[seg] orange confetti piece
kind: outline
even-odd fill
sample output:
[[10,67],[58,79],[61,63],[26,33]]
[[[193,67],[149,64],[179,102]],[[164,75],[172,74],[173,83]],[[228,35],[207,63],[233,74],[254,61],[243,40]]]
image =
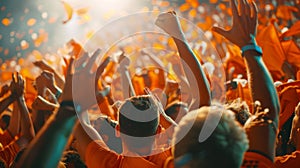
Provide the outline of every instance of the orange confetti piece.
[[197,15],[197,10],[195,9],[193,9],[189,11],[189,16],[193,18],[195,18]]
[[43,55],[37,50],[33,50],[32,53],[33,57],[34,56],[36,60],[40,60],[43,59]]
[[86,38],[88,39],[92,38],[92,37],[94,33],[94,31],[92,30],[88,31],[86,34]]
[[64,24],[71,20],[73,15],[73,9],[70,4],[66,3],[67,2],[62,1],[64,8],[67,14],[67,19],[63,21],[63,25]]
[[161,7],[167,7],[171,4],[167,1],[162,1],[160,4]]
[[25,61],[23,58],[20,58],[18,61],[18,65],[23,65]]
[[224,11],[227,9],[226,5],[224,3],[220,3],[219,6],[220,9]]
[[56,22],[56,18],[54,17],[52,17],[48,19],[48,23],[51,23],[49,24],[54,23]]
[[165,46],[159,43],[154,43],[153,46],[153,48],[160,49],[165,49]]
[[[12,72],[1,72],[1,76],[0,74],[2,81],[7,81],[11,80]],[[2,67],[1,68],[2,70]]]
[[5,26],[9,26],[12,22],[11,20],[7,18],[3,18],[2,20],[2,24]]
[[9,53],[9,49],[5,49],[4,51],[4,55],[8,55]]
[[219,1],[217,0],[210,0],[211,5],[212,4],[215,4]]
[[36,23],[36,19],[32,18],[28,20],[27,23],[28,26],[32,26]]
[[190,9],[191,5],[189,3],[185,3],[183,4],[179,7],[179,10],[182,12],[184,12]]
[[81,8],[77,10],[76,9],[76,14],[79,15],[84,15],[88,13],[89,9],[89,7],[84,7],[86,8]]
[[187,4],[188,2],[193,8],[197,8],[199,5],[199,4],[198,0],[187,0]]

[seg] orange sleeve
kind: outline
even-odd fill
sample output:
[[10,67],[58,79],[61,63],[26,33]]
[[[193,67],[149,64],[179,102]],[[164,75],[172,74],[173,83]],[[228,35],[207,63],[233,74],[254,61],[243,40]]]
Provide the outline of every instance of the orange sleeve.
[[3,133],[4,134],[0,134],[0,142],[2,145],[4,147],[12,142],[14,139],[11,135],[6,129]]
[[15,157],[19,151],[20,149],[16,142],[14,140],[14,142],[10,144],[5,147],[4,148],[4,149],[0,151],[0,157],[5,161],[7,165],[10,165],[13,161]]
[[291,117],[294,112],[295,108],[300,100],[297,93],[296,88],[293,86],[289,86],[281,91],[280,96],[280,102],[281,110],[279,116],[279,129],[281,129],[285,122]]
[[275,163],[276,167],[281,168],[291,168],[289,167],[293,168],[300,167],[300,151],[296,151],[291,154],[292,155],[288,155],[277,157],[275,159]]
[[120,167],[122,159],[122,156],[121,156],[116,153],[111,151],[105,147],[104,148],[105,145],[103,141],[92,141],[88,146],[86,150],[85,156],[85,160],[87,167],[92,168],[99,168]]
[[246,152],[244,156],[243,164],[242,164],[241,168],[255,168],[253,167],[262,168],[275,168],[275,166],[273,162],[271,160],[264,156],[258,153],[254,152]]

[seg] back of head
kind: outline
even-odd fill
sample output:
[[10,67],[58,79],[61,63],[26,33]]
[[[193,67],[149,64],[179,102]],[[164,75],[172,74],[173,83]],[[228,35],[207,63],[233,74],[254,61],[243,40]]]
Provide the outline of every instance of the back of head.
[[[175,160],[175,167],[180,167],[184,165],[186,167],[224,167],[237,168],[241,166],[244,153],[248,147],[248,140],[245,131],[235,119],[233,112],[226,110],[223,107],[212,106],[208,107],[203,107],[188,113],[185,117],[183,117],[175,131],[173,138],[173,145],[175,144],[174,154]],[[204,142],[199,141],[199,136],[202,132],[214,127],[212,122],[217,122],[216,127],[208,138]],[[204,122],[209,118],[210,122]]]
[[[148,146],[152,146],[154,140],[154,136],[157,130],[159,122],[159,115],[157,106],[155,105],[151,96],[144,95],[142,96],[138,96],[132,97],[126,100],[119,110],[119,121],[120,129],[122,140],[126,143],[127,147],[132,150]],[[151,137],[153,138],[148,138]]]

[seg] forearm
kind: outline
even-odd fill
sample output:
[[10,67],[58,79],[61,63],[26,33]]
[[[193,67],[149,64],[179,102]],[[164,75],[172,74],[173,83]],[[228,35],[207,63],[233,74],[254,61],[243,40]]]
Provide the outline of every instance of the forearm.
[[279,102],[276,90],[273,84],[273,81],[270,74],[267,69],[263,61],[261,56],[255,56],[256,52],[246,52],[245,55],[244,59],[246,62],[247,67],[248,79],[252,95],[252,98],[253,102],[257,100],[261,102],[262,108],[267,108],[269,109],[268,116],[277,123],[278,121],[278,114],[280,109]]
[[[54,72],[54,76],[56,84],[59,88],[63,88],[65,83],[64,79],[56,72]],[[55,93],[57,92],[52,92]]]
[[0,104],[0,114],[6,109],[7,109],[8,106],[12,103],[13,103],[14,99],[11,94],[10,96],[9,96],[1,101]]
[[87,124],[83,122],[79,122],[81,123],[78,123],[75,130],[74,131],[74,136],[77,141],[77,149],[81,157],[81,158],[85,158],[86,149],[89,144],[94,140],[102,140],[101,136],[98,133],[92,126]]
[[[193,96],[193,98],[196,98],[199,103],[198,107],[210,105],[211,101],[211,95],[209,83],[203,70],[196,56],[188,44],[185,38],[182,38],[182,40],[175,38],[173,38],[178,49],[179,54],[183,61],[182,60],[183,64],[187,64],[188,67],[184,66],[183,67],[185,71],[186,75],[187,78],[190,84],[194,82],[196,79],[196,85],[192,84],[190,87],[192,92],[198,91],[198,95]],[[189,72],[192,71],[192,74]]]
[[68,116],[64,116],[67,114],[60,114],[63,113],[70,113],[70,110],[65,108],[60,108],[57,114],[52,116],[43,127],[29,145],[26,151],[23,155],[18,165],[22,167],[40,167],[51,168],[56,167],[60,159],[72,130],[77,118],[76,115]]
[[13,105],[12,117],[11,118],[8,128],[9,131],[12,136],[13,137],[14,137],[19,134],[19,132],[20,124],[19,126],[20,120],[20,115],[18,105],[19,104],[15,101]]
[[28,137],[30,141],[35,135],[35,134],[32,121],[30,115],[29,117],[29,112],[23,96],[19,98],[18,97],[17,102],[20,111],[21,123],[20,121],[21,130],[21,134],[24,136]]

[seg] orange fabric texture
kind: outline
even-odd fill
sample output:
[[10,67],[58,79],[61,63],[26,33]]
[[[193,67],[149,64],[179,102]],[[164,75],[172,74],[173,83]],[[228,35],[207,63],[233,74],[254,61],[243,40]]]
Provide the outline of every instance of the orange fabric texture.
[[246,152],[244,156],[244,160],[242,165],[241,168],[275,168],[275,166],[273,162],[264,156],[258,153],[254,152]]
[[169,150],[166,151],[158,154],[146,157],[133,157],[123,156],[116,153],[104,147],[105,145],[103,141],[92,141],[88,146],[86,150],[85,161],[86,161],[86,165],[90,168],[130,168],[134,167],[153,168],[159,168],[164,167],[166,159],[170,157],[171,155],[171,151]]
[[284,63],[285,58],[285,54],[280,42],[278,33],[274,25],[270,23],[270,25],[264,28],[261,31],[257,36],[257,43],[262,47],[263,51],[263,60],[270,72],[278,72],[276,73],[272,73],[273,78],[276,78],[273,80],[279,80],[283,75],[284,77],[284,73],[281,68],[283,63]]
[[289,63],[297,67],[298,68],[300,68],[300,58],[299,60],[300,50],[298,46],[297,46],[293,40],[288,40],[290,41],[285,41],[281,42],[283,48],[286,56],[286,58],[288,62]]
[[275,163],[276,167],[281,168],[296,168],[300,167],[300,151],[297,151],[293,152],[293,153],[289,155],[281,156],[275,158]]
[[279,118],[279,129],[281,129],[284,124],[291,116],[294,113],[295,109],[295,108],[300,100],[300,98],[297,92],[297,89],[300,89],[300,87],[298,86],[289,86],[281,91],[279,95],[280,101],[280,106],[281,108]]

